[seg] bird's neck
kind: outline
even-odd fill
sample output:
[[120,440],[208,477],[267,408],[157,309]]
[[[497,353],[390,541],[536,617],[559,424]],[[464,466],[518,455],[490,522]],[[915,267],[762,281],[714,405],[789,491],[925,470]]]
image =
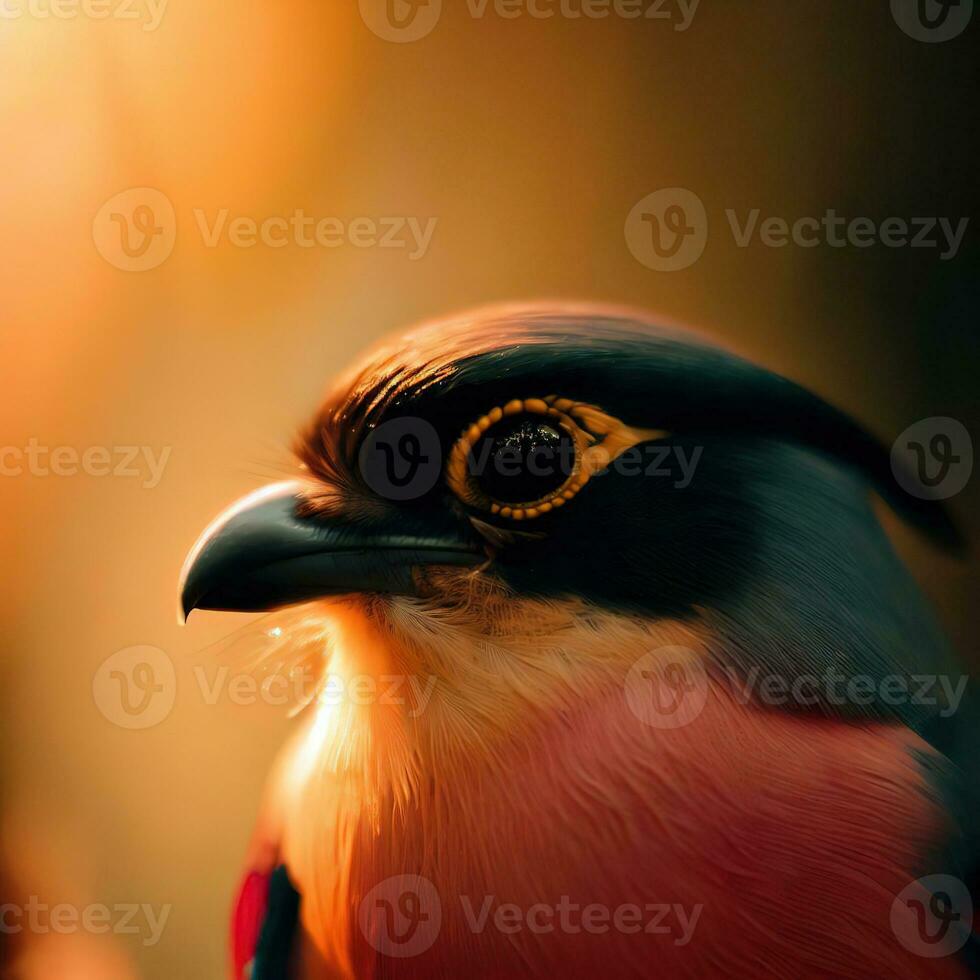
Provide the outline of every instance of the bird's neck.
[[483,591],[476,602],[437,603],[414,599],[360,600],[326,608],[331,639],[325,677],[302,758],[315,761],[316,771],[344,780],[366,798],[411,796],[435,773],[451,780],[454,772],[482,764],[491,765],[514,744],[540,733],[589,703],[619,695],[627,709],[627,677],[640,659],[663,650],[668,657],[706,658],[706,639],[689,623],[616,614],[576,601],[529,601]]

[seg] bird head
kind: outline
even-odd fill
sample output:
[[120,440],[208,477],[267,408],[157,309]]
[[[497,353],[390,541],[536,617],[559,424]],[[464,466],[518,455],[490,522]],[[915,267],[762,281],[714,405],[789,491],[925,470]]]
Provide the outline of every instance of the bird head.
[[[944,648],[913,584],[894,554],[871,509],[871,490],[938,544],[957,548],[958,534],[940,505],[906,495],[895,481],[887,451],[859,425],[808,390],[686,331],[659,327],[629,313],[591,308],[510,307],[485,311],[421,328],[382,347],[336,385],[297,442],[301,479],[261,490],[230,508],[203,534],[185,564],[180,593],[185,615],[195,608],[255,611],[337,596],[420,649],[438,645],[439,629],[453,615],[475,645],[504,636],[534,672],[545,647],[567,664],[589,654],[589,634],[631,651],[676,638],[679,629],[709,657],[746,669],[760,663],[789,675],[826,663],[881,672],[895,662],[910,670]],[[444,656],[466,659],[457,641]]]

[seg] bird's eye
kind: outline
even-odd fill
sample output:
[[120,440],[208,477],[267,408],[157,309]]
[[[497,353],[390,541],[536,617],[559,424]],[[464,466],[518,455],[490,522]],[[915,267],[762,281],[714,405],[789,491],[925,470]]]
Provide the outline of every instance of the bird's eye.
[[562,505],[580,489],[584,450],[595,440],[567,413],[574,403],[553,398],[514,400],[487,413],[465,430],[453,449],[447,472],[450,487],[465,503],[514,520],[531,519]]
[[634,429],[593,406],[552,395],[545,398],[515,399],[486,413],[464,430],[452,449],[445,474],[449,487],[464,504],[512,520],[533,519],[564,505],[580,491],[586,482],[631,445],[666,434],[659,430]]
[[470,451],[470,470],[489,498],[502,504],[519,505],[541,500],[553,495],[574,473],[577,460],[575,440],[558,424],[535,416],[518,416],[503,420],[485,432]]

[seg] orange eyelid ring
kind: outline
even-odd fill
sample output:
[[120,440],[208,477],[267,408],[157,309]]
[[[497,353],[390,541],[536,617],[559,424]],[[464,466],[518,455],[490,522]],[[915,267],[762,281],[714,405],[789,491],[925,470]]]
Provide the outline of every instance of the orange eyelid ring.
[[[465,429],[452,448],[446,468],[446,479],[450,488],[462,502],[507,519],[518,521],[534,519],[564,505],[578,494],[592,476],[600,472],[625,451],[640,443],[663,437],[668,434],[665,430],[633,428],[594,406],[551,395],[544,398],[514,399],[491,410]],[[542,499],[518,504],[504,504],[494,500],[482,491],[468,471],[469,454],[485,432],[505,417],[519,414],[537,414],[553,420],[573,439],[575,446],[575,464],[565,483]]]

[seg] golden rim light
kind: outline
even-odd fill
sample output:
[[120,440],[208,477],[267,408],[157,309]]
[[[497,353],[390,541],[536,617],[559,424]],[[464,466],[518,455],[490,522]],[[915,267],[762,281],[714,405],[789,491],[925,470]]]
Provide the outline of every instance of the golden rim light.
[[[562,506],[577,495],[589,480],[625,451],[639,443],[662,437],[667,434],[664,430],[639,429],[631,427],[594,406],[552,395],[542,398],[514,399],[489,411],[464,430],[454,445],[447,464],[446,477],[449,487],[463,503],[511,520],[534,519]],[[487,431],[504,418],[523,414],[539,415],[555,422],[574,441],[575,461],[571,473],[561,486],[540,499],[517,504],[506,504],[494,500],[482,490],[469,470],[468,461],[472,449]]]

